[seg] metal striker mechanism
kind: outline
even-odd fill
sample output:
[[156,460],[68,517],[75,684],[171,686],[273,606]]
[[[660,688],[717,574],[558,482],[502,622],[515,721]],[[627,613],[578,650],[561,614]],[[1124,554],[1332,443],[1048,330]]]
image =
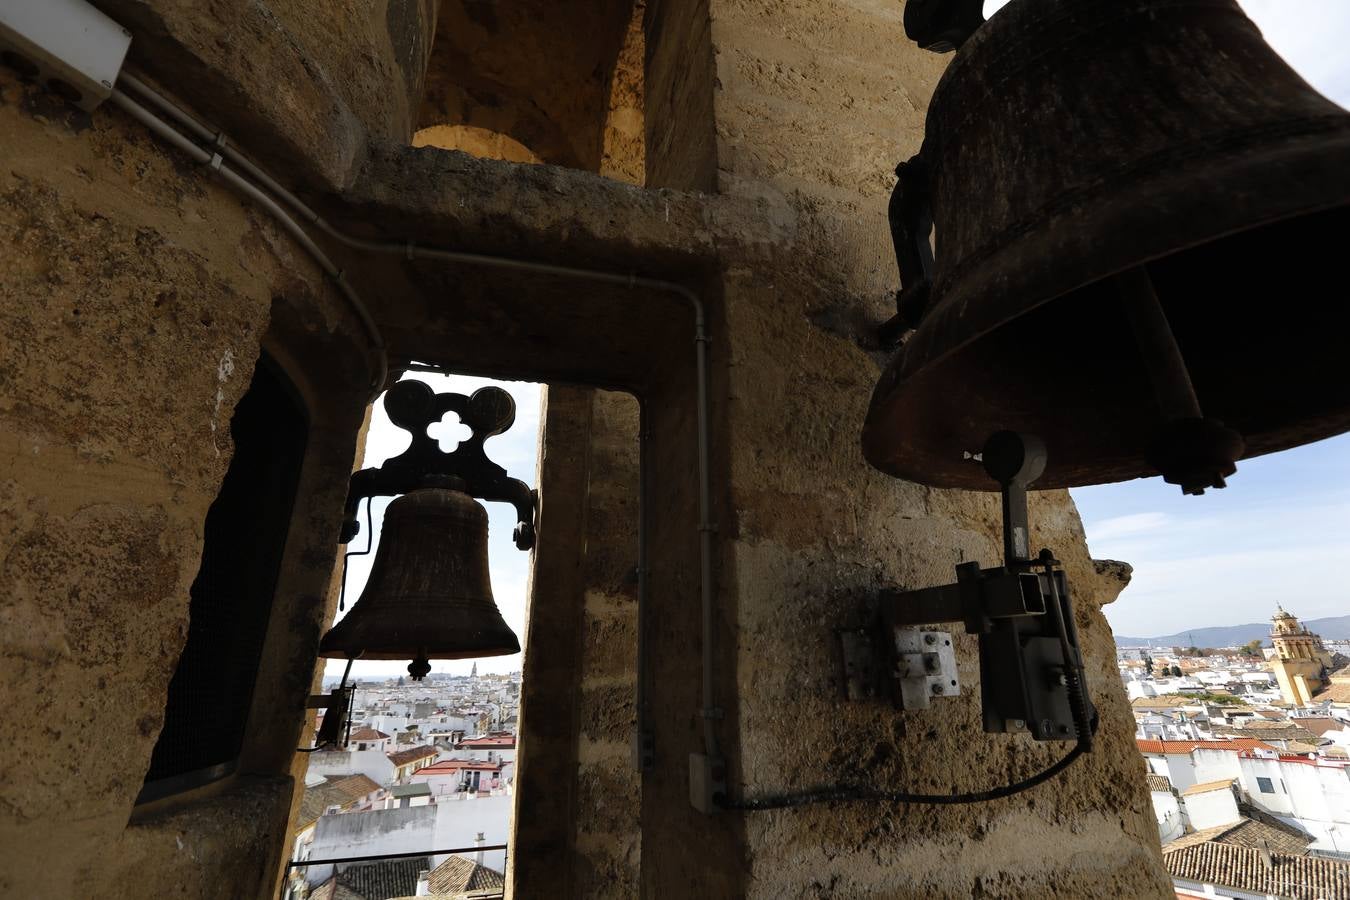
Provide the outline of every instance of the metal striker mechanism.
[[[400,495],[387,507],[380,541],[366,586],[353,608],[321,639],[319,656],[348,659],[347,672],[333,694],[312,698],[310,705],[329,709],[319,741],[337,742],[347,701],[346,678],[354,659],[413,659],[407,670],[415,681],[430,673],[429,659],[479,658],[520,652],[519,640],[504,621],[493,598],[488,569],[486,512],[476,499],[510,502],[518,512],[513,538],[518,549],[530,550],[535,538],[536,493],[485,456],[484,440],[507,430],[515,420],[515,405],[509,393],[497,387],[485,387],[471,394],[436,393],[422,381],[402,381],[388,391],[383,402],[392,423],[413,435],[408,449],[379,467],[357,471],[351,478],[340,542],[348,543],[360,532],[358,510],[373,497]],[[453,411],[472,433],[451,452],[444,452],[427,428]]]
[[960,691],[951,634],[925,626],[956,620],[979,639],[984,731],[993,733],[1026,732],[1039,741],[1075,741],[1076,745],[1052,765],[1017,781],[970,793],[922,794],[882,789],[866,782],[808,789],[781,795],[718,800],[722,808],[749,811],[790,808],[823,802],[871,801],[944,805],[986,802],[1018,793],[1049,780],[1091,749],[1098,718],[1087,694],[1081,653],[1065,574],[1049,549],[1030,555],[1026,492],[1047,467],[1044,442],[1034,436],[1003,431],[990,436],[977,458],[1002,491],[1004,565],[983,569],[975,561],[958,565],[956,583],[910,591],[882,591],[878,597],[882,628],[840,631],[849,699],[866,699],[889,688],[897,705],[907,710],[928,708],[931,698],[957,695]]
[[[985,471],[1001,486],[1004,564],[982,570],[977,562],[958,564],[956,583],[918,590],[881,592],[879,600],[889,667],[897,682],[897,699],[904,708],[926,707],[928,695],[956,694],[955,674],[942,674],[947,635],[923,631],[919,642],[912,641],[914,626],[959,620],[979,641],[984,731],[994,733],[1025,731],[1040,741],[1075,740],[1090,742],[1095,713],[1088,699],[1067,581],[1058,561],[1048,549],[1033,557],[1030,550],[1026,491],[1047,466],[1046,448],[1037,437],[1004,431],[989,437],[980,456]],[[913,690],[917,679],[926,690]]]

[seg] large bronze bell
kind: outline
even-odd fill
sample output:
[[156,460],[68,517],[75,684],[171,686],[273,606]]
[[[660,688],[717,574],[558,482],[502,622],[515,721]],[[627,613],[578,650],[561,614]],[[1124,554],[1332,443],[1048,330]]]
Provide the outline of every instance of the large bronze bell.
[[[934,486],[996,490],[973,457],[992,433],[1007,429],[1041,436],[1050,460],[1037,488],[1087,485],[1163,473],[1190,491],[1219,485],[1235,459],[1276,451],[1350,430],[1350,289],[1344,264],[1350,252],[1350,115],[1317,93],[1282,61],[1232,0],[1014,0],[963,43],[932,96],[921,153],[901,172],[899,230],[914,249],[897,248],[902,270],[901,315],[914,330],[878,382],[864,428],[865,458],[884,472]],[[930,213],[936,241],[930,252],[926,230]]]
[[518,639],[504,621],[494,601],[489,578],[486,510],[465,492],[435,487],[416,489],[394,500],[386,511],[380,542],[367,584],[356,604],[321,640],[320,657],[357,659],[414,659],[408,670],[415,680],[429,672],[428,658],[457,659],[513,654],[521,651]]

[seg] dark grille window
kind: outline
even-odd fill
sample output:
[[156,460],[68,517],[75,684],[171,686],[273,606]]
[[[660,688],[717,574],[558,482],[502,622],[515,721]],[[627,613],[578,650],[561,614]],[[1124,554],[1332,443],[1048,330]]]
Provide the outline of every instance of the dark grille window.
[[265,354],[258,362],[251,385],[238,404],[231,423],[235,452],[219,494],[206,515],[202,563],[190,591],[190,621],[187,641],[168,692],[165,719],[139,801],[145,802],[222,777],[232,771],[241,748],[307,439],[307,419],[302,404],[276,365]]

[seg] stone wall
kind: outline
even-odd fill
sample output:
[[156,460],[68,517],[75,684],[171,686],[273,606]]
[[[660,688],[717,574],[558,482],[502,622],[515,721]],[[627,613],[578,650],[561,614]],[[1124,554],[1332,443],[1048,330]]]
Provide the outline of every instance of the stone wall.
[[[873,591],[882,586],[917,587],[951,581],[956,562],[1000,559],[996,496],[939,491],[887,478],[865,466],[857,437],[881,359],[871,329],[886,317],[896,277],[884,220],[892,167],[918,149],[926,103],[945,59],[915,50],[902,36],[899,4],[709,0],[718,191],[789,206],[796,229],[792,239],[754,256],[723,257],[722,305],[714,327],[715,432],[720,436],[718,703],[725,711],[718,730],[730,765],[732,795],[754,797],[858,779],[899,790],[945,793],[992,787],[1041,770],[1069,748],[1034,744],[1029,738],[983,734],[979,725],[978,669],[973,638],[957,638],[964,695],[919,714],[844,702],[831,629],[869,621]],[[1032,506],[1036,546],[1051,546],[1065,562],[1078,595],[1077,618],[1089,661],[1091,690],[1104,722],[1096,751],[1044,786],[999,802],[954,807],[860,803],[701,818],[686,809],[643,819],[643,889],[651,897],[667,891],[759,897],[893,895],[1071,895],[1166,896],[1168,889],[1132,742],[1132,725],[1114,669],[1110,632],[1096,605],[1119,591],[1098,584],[1075,512],[1066,492],[1038,496]],[[693,716],[687,660],[670,660],[655,679],[664,688],[655,702]],[[645,784],[644,806],[673,807],[680,773],[670,761]],[[669,127],[667,107],[648,104],[648,135]],[[673,170],[655,140],[648,146],[648,172]],[[689,719],[674,749],[698,750],[697,723]],[[649,30],[648,61],[663,54]]]
[[[0,893],[16,896],[144,896],[179,890],[198,896],[237,896],[267,889],[284,845],[300,719],[335,552],[332,541],[369,379],[358,326],[312,265],[273,225],[113,109],[77,113],[0,69],[0,123],[7,159],[0,177],[0,220],[5,236],[0,283],[0,490],[7,513],[0,539],[0,701],[7,712],[0,733],[7,754],[0,775],[0,846],[28,850],[5,855]],[[188,590],[200,563],[203,521],[231,458],[230,418],[264,346],[294,381],[311,415],[311,436],[238,775],[181,801],[134,807],[164,717],[166,691],[187,632]]]
[[517,896],[532,896],[546,888],[557,896],[630,897],[637,891],[640,853],[640,778],[631,761],[635,713],[638,485],[638,403],[622,393],[556,386],[547,389],[541,436],[541,524],[531,588],[525,654],[520,765],[517,774],[518,817],[513,824],[512,884]]
[[[862,462],[857,434],[883,355],[870,339],[896,285],[884,214],[892,166],[917,148],[925,104],[944,62],[903,42],[899,5],[857,0],[652,0],[643,17],[644,165],[649,191],[583,172],[408,147],[421,60],[438,11],[424,3],[217,2],[208,17],[186,2],[119,0],[102,5],[135,31],[134,59],[346,228],[383,239],[676,280],[698,291],[709,309],[715,533],[714,723],[735,798],[796,789],[842,773],[899,789],[944,792],[996,785],[1040,769],[1064,749],[980,732],[973,642],[959,639],[964,695],[919,714],[843,703],[832,629],[866,621],[875,589],[945,583],[957,561],[997,559],[997,509],[992,497],[927,489],[880,476]],[[10,514],[0,534],[4,770],[0,774],[0,846],[33,848],[0,871],[0,892],[25,896],[262,896],[276,885],[317,634],[332,613],[333,539],[366,401],[363,338],[348,312],[288,238],[114,110],[75,114],[3,75],[0,96],[7,165],[0,174],[0,213],[8,243],[0,285],[0,488]],[[528,858],[518,829],[516,896],[583,895],[604,884],[650,896],[1067,895],[1165,896],[1168,891],[1105,623],[1095,605],[1118,593],[1119,582],[1098,581],[1067,495],[1039,496],[1031,507],[1036,539],[1067,562],[1102,727],[1097,750],[1048,784],[996,803],[951,808],[871,804],[704,816],[688,804],[688,754],[703,750],[693,348],[690,309],[677,294],[624,280],[343,251],[346,271],[371,304],[393,354],[484,374],[625,389],[643,397],[650,427],[651,593],[648,628],[656,764],[641,780],[640,846],[623,839],[638,807],[607,805],[629,788],[619,751],[631,726],[627,564],[615,541],[632,517],[632,403],[575,389],[553,393],[551,422],[572,424],[545,440],[527,666],[558,706],[530,688],[524,703],[517,818],[547,825]],[[185,630],[187,590],[200,557],[202,521],[230,458],[221,435],[262,345],[296,378],[315,421],[239,778],[173,803],[133,811]],[[622,78],[577,67],[600,86],[575,161],[611,159],[634,135]],[[635,54],[626,5],[604,38],[625,59]],[[559,778],[547,777],[548,745],[558,748]],[[576,461],[584,448],[598,477]]]

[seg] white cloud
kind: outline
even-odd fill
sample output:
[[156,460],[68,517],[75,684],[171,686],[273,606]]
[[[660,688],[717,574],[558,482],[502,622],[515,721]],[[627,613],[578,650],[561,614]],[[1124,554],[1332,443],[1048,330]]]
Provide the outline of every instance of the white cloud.
[[1130,514],[1109,518],[1095,524],[1089,538],[1091,544],[1095,546],[1098,542],[1105,543],[1133,535],[1152,533],[1167,526],[1170,520],[1168,514],[1156,512]]

